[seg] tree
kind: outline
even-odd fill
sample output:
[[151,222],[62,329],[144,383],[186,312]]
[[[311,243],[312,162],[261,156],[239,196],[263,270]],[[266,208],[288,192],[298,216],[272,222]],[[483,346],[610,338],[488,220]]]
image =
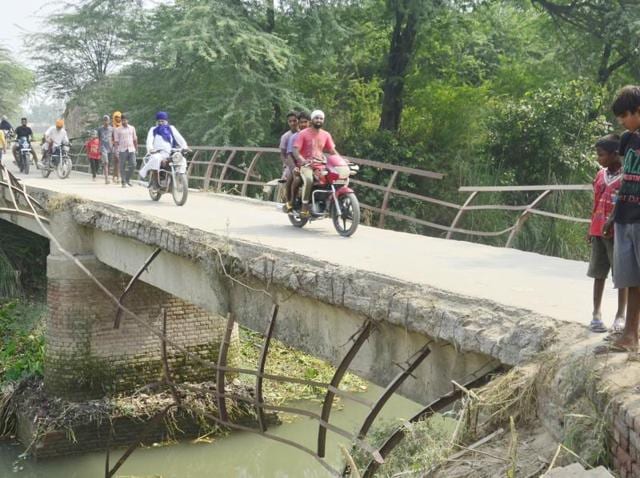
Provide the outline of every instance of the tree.
[[82,0],[79,5],[67,4],[63,10],[47,19],[46,23],[47,27],[43,33],[29,35],[33,59],[38,63],[37,74],[41,85],[59,98],[70,98],[88,84],[102,81],[110,73],[115,71],[124,64],[127,45],[133,41],[136,30],[133,26],[141,14],[140,2],[128,0]]
[[0,83],[3,87],[3,92],[0,96],[0,112],[3,114],[10,114],[15,112],[17,107],[22,99],[33,86],[33,75],[30,71],[16,62],[10,55],[6,49],[0,48]]
[[558,22],[559,27],[568,26],[581,35],[576,44],[586,45],[596,50],[599,56],[596,67],[595,78],[600,85],[604,86],[609,80],[613,73],[632,62],[637,62],[637,57],[640,50],[640,33],[637,26],[640,21],[640,11],[636,0],[583,0],[579,1],[571,0],[532,0],[533,4],[539,6]]

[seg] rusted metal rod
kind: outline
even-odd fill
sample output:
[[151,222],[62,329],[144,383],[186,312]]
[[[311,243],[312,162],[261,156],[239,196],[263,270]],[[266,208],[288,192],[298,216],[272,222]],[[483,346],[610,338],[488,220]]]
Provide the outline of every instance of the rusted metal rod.
[[365,419],[361,428],[358,434],[359,438],[363,439],[366,435],[375,420],[388,400],[412,373],[424,360],[431,352],[429,344],[425,344],[414,356],[408,367],[396,376],[396,377],[387,387]]
[[[340,385],[339,384],[347,371],[349,366],[362,346],[368,338],[373,328],[373,322],[368,319],[364,324],[351,347],[337,368],[331,381],[331,385],[336,388]],[[324,400],[321,415],[322,422],[329,422],[329,419],[335,393],[328,389]],[[326,438],[327,428],[321,423],[318,430],[317,453],[319,457],[324,457],[326,449]]]
[[[460,399],[464,393],[461,389],[456,387],[450,392],[442,396],[429,404],[408,420],[411,424],[426,419]],[[406,430],[404,424],[395,430],[383,444],[379,448],[380,455],[385,459],[390,453],[402,440],[406,434]],[[475,388],[486,383],[491,372],[488,372],[481,377],[468,382],[464,386],[466,389]],[[368,465],[363,475],[363,478],[372,478],[380,465],[376,461],[372,460]]]
[[263,376],[271,338],[275,327],[275,324],[279,309],[278,305],[274,303],[272,310],[271,318],[267,327],[259,359],[256,378],[255,403],[259,426],[262,431],[266,431],[267,427],[264,415],[264,409],[257,404],[263,403]]
[[123,301],[130,291],[143,272],[146,271],[149,266],[162,250],[161,248],[157,248],[147,259],[144,263],[136,273],[130,280],[122,294],[119,299],[118,306],[114,323],[114,330],[119,328],[123,313],[122,306]]
[[221,419],[227,421],[228,419],[228,414],[225,401],[223,397],[225,390],[225,370],[222,368],[226,365],[229,346],[235,322],[233,316],[229,312],[227,319],[227,323],[224,338],[219,350],[216,374],[216,389],[218,396],[218,409]]

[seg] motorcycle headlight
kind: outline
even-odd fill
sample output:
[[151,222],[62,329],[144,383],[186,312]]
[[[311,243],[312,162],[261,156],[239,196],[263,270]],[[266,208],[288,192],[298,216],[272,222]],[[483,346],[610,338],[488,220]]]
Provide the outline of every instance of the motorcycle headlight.
[[63,144],[62,149],[65,153],[69,152],[70,148],[68,145],[64,145]]
[[183,155],[179,152],[175,152],[172,156],[172,160],[174,164],[178,165],[181,164],[186,161]]

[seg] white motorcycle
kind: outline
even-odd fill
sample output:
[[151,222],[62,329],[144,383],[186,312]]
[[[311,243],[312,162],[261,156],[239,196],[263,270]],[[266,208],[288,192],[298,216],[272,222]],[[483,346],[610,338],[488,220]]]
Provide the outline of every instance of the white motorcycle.
[[[160,168],[157,172],[158,176],[157,184],[149,184],[149,195],[153,201],[158,201],[163,194],[170,192],[176,205],[181,206],[185,204],[187,200],[188,194],[187,161],[183,154],[189,150],[173,149],[169,158],[161,162]],[[149,160],[151,152],[143,158],[143,164],[146,164]]]

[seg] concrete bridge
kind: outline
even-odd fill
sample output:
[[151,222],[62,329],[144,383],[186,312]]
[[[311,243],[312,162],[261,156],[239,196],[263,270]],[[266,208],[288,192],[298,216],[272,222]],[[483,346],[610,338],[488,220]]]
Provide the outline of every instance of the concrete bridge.
[[[585,275],[587,264],[508,249],[363,227],[350,239],[338,237],[329,221],[316,221],[302,230],[294,228],[272,203],[217,194],[192,192],[185,207],[176,207],[168,196],[152,203],[144,187],[129,188],[92,182],[90,176],[74,172],[68,180],[19,176],[35,196],[47,203],[51,230],[66,248],[109,284],[116,295],[156,248],[163,251],[140,278],[148,288],[134,293],[140,311],[166,304],[177,320],[188,306],[195,317],[190,325],[177,321],[172,331],[186,343],[207,355],[206,344],[221,331],[220,319],[214,327],[212,318],[233,314],[241,325],[262,332],[267,326],[273,298],[281,305],[275,337],[297,348],[335,363],[340,362],[350,339],[368,317],[376,321],[377,328],[351,365],[354,372],[384,387],[400,371],[397,366],[432,340],[432,353],[403,386],[400,393],[424,403],[450,390],[450,379],[464,381],[472,374],[501,364],[514,365],[527,359],[560,338],[587,336],[585,324],[590,320],[591,282]],[[98,370],[117,356],[132,360],[157,345],[129,320],[116,332],[112,327],[115,309],[76,267],[52,247],[47,266],[50,314],[47,341],[50,364],[44,379],[60,392],[77,381],[77,373],[69,369],[69,360],[77,360],[78,343],[82,343],[86,361],[96,360]],[[43,232],[32,219],[0,211],[0,235],[3,221],[9,221],[37,234]],[[614,313],[614,292],[605,297],[605,311]],[[138,376],[141,367],[133,366],[131,377]],[[229,277],[245,282],[250,288],[240,286]],[[158,311],[148,313],[150,322]]]

